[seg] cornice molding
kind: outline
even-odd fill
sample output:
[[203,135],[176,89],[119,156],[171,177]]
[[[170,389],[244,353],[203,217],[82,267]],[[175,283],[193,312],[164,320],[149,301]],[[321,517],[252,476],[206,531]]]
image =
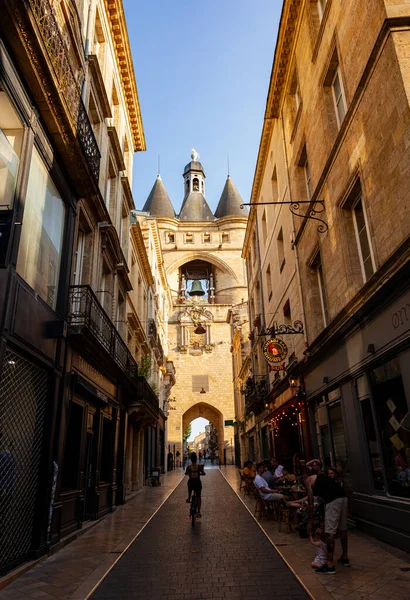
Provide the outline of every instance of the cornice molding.
[[131,225],[131,237],[136,247],[138,256],[140,260],[146,279],[148,285],[153,285],[154,283],[153,275],[151,270],[141,229],[140,224],[137,222]]
[[287,78],[289,63],[291,57],[296,35],[298,20],[301,13],[302,0],[285,0],[282,12],[279,28],[269,88],[266,107],[265,118],[278,118],[280,113],[280,109],[284,89]]
[[288,72],[293,49],[295,43],[298,24],[301,14],[302,0],[285,0],[282,11],[272,69],[268,93],[265,114],[251,195],[251,202],[257,202],[266,164],[271,137],[273,131],[275,120],[279,118],[286,84],[288,76]]
[[124,11],[122,0],[105,0],[105,5],[115,52],[124,95],[126,101],[127,109],[133,138],[134,152],[146,150],[146,145],[138,94],[131,52]]

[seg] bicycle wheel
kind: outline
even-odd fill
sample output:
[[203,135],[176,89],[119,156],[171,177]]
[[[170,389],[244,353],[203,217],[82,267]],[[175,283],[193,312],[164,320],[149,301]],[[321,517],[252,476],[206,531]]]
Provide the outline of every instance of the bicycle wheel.
[[197,512],[197,500],[195,492],[193,492],[192,495],[190,507],[190,514],[192,526],[194,526]]

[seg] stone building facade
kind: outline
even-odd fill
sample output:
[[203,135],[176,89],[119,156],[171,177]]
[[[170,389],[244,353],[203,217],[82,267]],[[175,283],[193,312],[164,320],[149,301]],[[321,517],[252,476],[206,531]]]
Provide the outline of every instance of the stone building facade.
[[129,405],[137,405],[140,412],[153,414],[156,424],[162,418],[157,396],[143,377],[138,377],[138,353],[132,337],[144,337],[129,299],[131,258],[130,217],[134,204],[131,191],[133,152],[145,150],[145,141],[122,1],[82,0],[5,0],[0,6],[0,139],[2,163],[0,178],[0,465],[2,530],[0,536],[0,572],[7,571],[31,556],[40,556],[67,534],[82,527],[84,521],[103,516],[124,500],[126,490],[124,474]]
[[[283,228],[283,242],[275,232],[269,253],[276,264],[287,263],[274,280],[278,293],[291,280],[288,267],[295,269],[295,300],[306,337],[298,339],[298,363],[291,373],[303,394],[309,413],[305,412],[311,434],[312,449],[305,458],[319,454],[327,465],[334,463],[342,470],[352,516],[362,528],[400,547],[409,549],[410,539],[409,519],[410,451],[410,384],[407,367],[410,355],[409,300],[409,137],[410,131],[409,82],[410,14],[408,2],[389,1],[288,0],[284,2],[251,201],[311,201],[307,204],[268,207],[274,222]],[[265,248],[260,236],[255,248],[263,264]],[[263,205],[254,208],[263,233]],[[251,238],[247,250],[251,254]]]
[[[167,428],[168,446],[173,453],[183,453],[182,435],[185,428],[192,420],[200,416],[210,420],[218,432],[218,455],[232,461],[234,433],[233,427],[234,411],[232,367],[230,351],[231,339],[228,312],[231,306],[246,299],[246,276],[241,253],[247,218],[246,210],[240,209],[241,199],[232,180],[228,177],[214,216],[208,205],[205,196],[205,175],[202,165],[193,153],[191,162],[184,168],[184,200],[177,218],[161,178],[158,177],[143,209],[155,218],[158,228],[165,270],[171,295],[168,322],[168,358],[174,362],[176,373],[176,383],[172,391],[175,400],[168,415]],[[199,291],[199,295],[191,295],[192,287]]]

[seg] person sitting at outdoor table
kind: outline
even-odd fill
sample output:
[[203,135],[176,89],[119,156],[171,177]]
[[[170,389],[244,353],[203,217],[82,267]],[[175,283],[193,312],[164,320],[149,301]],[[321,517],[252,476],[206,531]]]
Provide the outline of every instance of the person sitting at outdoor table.
[[340,473],[337,467],[331,466],[329,466],[327,470],[327,476],[337,481],[342,487],[343,485],[343,483],[340,477]]
[[287,485],[288,484],[292,484],[296,482],[296,477],[294,474],[288,473],[288,472],[284,467],[282,470],[282,474],[281,476],[277,478],[276,483],[279,485],[283,484]]
[[266,468],[264,462],[257,463],[257,473],[255,478],[254,483],[264,501],[275,501],[288,500],[285,496],[279,493],[273,492],[275,491],[269,488],[266,481],[262,476]]
[[247,483],[252,483],[255,478],[256,474],[256,472],[252,461],[248,460],[244,462],[244,467],[242,473],[242,474],[244,478]]
[[281,476],[284,468],[282,465],[280,465],[278,461],[274,458],[272,458],[271,461],[271,470],[275,478],[277,478]]
[[275,478],[273,473],[271,469],[271,464],[269,460],[264,460],[263,463],[264,464],[266,469],[262,475],[262,476],[265,480],[267,482],[268,486],[271,490],[275,488]]
[[323,464],[321,460],[316,458],[306,463],[306,467],[308,470],[310,475],[311,474],[317,474],[321,472],[323,472]]

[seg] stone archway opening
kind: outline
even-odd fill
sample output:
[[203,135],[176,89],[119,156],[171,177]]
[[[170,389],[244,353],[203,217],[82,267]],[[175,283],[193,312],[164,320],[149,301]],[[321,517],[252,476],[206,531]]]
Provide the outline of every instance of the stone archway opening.
[[218,409],[211,405],[204,402],[199,402],[192,406],[183,414],[182,421],[182,431],[184,431],[189,424],[197,418],[201,417],[213,425],[217,433],[217,437],[218,441],[217,446],[217,456],[223,457],[224,442],[224,438],[223,415]]

